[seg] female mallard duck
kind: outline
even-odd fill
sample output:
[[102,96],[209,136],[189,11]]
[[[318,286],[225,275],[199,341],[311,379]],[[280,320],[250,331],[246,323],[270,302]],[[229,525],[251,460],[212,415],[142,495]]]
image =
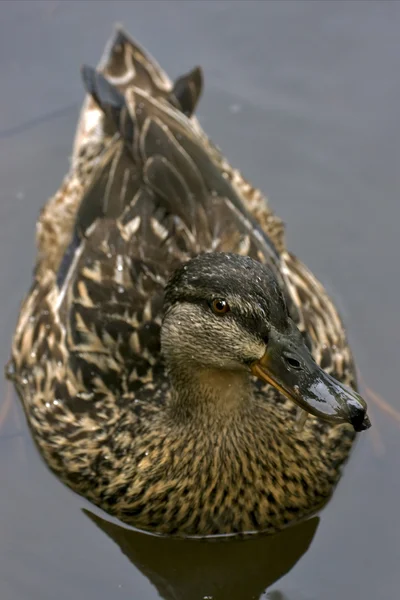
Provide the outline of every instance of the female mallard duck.
[[[155,532],[192,536],[277,530],[316,511],[329,498],[357,432],[370,426],[363,399],[344,384],[355,387],[354,367],[342,324],[321,283],[285,248],[282,223],[270,211],[263,196],[243,179],[211,144],[192,115],[201,90],[201,73],[198,68],[172,85],[155,61],[119,30],[98,71],[84,67],[83,78],[89,95],[81,115],[70,172],[58,193],[46,204],[38,223],[38,256],[33,285],[22,307],[13,345],[11,368],[35,440],[47,464],[70,487],[124,522]],[[312,416],[299,428],[296,404]]]

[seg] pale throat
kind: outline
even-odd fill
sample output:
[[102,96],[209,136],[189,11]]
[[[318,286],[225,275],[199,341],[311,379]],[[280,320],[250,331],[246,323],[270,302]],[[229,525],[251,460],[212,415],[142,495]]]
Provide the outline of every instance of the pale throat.
[[246,408],[251,402],[253,395],[253,388],[250,371],[242,370],[230,370],[218,368],[200,367],[187,370],[170,369],[169,373],[171,386],[170,406],[188,416],[208,415],[214,418],[219,415],[224,418]]

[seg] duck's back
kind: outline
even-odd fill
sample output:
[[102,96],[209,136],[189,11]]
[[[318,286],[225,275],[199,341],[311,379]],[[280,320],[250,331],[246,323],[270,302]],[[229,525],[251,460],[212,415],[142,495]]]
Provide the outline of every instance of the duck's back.
[[[311,344],[317,361],[336,377],[354,386],[354,369],[343,326],[335,308],[322,286],[300,261],[286,251],[283,223],[271,210],[264,195],[245,180],[238,170],[234,169],[203,132],[193,113],[202,90],[201,70],[196,69],[172,83],[154,59],[121,31],[116,31],[98,67],[115,89],[100,86],[96,92],[96,77],[90,70],[86,71],[86,86],[89,92],[83,107],[75,139],[70,171],[59,190],[44,208],[37,225],[38,253],[35,278],[40,285],[55,271],[60,282],[77,250],[81,251],[79,240],[70,241],[77,230],[80,235],[91,227],[118,236],[125,227],[125,246],[119,254],[133,257],[132,245],[158,270],[158,291],[177,262],[199,251],[224,250],[247,254],[271,264],[288,293],[292,316]],[[109,271],[123,275],[112,264],[116,257],[101,258]],[[167,254],[163,236],[174,251],[173,243],[178,251]],[[118,230],[111,230],[119,216]],[[98,223],[108,218],[106,226]],[[125,100],[117,91],[126,95]],[[84,254],[90,255],[90,247]]]

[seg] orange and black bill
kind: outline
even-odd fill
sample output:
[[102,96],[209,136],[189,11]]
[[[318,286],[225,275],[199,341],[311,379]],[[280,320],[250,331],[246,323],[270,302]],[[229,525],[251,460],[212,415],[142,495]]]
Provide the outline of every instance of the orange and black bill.
[[263,357],[251,366],[254,375],[269,383],[307,412],[324,420],[334,423],[350,423],[357,432],[367,429],[371,426],[367,413],[367,405],[361,396],[353,390],[338,381],[326,373],[314,360],[297,328],[293,327],[287,334],[272,330],[268,339],[267,349]]

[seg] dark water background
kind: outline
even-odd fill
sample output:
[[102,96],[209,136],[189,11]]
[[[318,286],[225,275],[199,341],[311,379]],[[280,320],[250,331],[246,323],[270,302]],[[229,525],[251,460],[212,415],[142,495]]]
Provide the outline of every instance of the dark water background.
[[[288,224],[288,244],[325,283],[344,315],[363,380],[400,411],[398,390],[400,331],[399,307],[400,69],[400,2],[184,2],[63,2],[0,2],[0,165],[1,365],[6,362],[19,304],[29,285],[34,251],[34,225],[41,205],[56,190],[66,170],[83,91],[78,70],[82,62],[96,64],[114,23],[119,20],[160,62],[173,77],[198,63],[204,66],[206,89],[198,111],[202,125],[243,173],[266,192],[272,205]],[[158,597],[183,600],[209,598],[291,600],[385,600],[400,597],[400,424],[371,403],[372,430],[362,435],[334,498],[316,521],[272,539],[220,546],[164,541],[129,533],[81,510],[91,506],[65,488],[45,469],[33,445],[17,400],[12,395],[12,407],[0,430],[0,600],[64,600],[153,599]],[[9,391],[4,382],[3,405]]]

